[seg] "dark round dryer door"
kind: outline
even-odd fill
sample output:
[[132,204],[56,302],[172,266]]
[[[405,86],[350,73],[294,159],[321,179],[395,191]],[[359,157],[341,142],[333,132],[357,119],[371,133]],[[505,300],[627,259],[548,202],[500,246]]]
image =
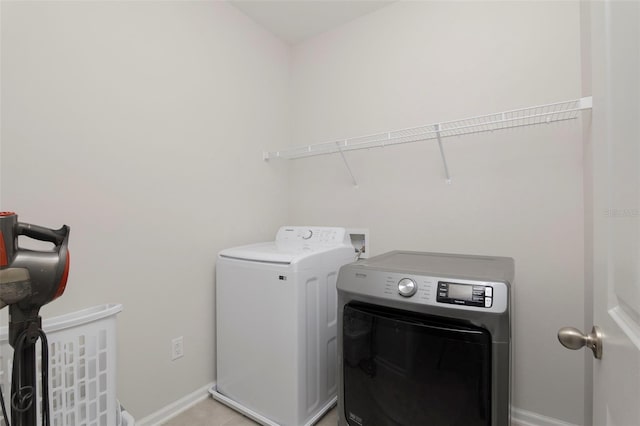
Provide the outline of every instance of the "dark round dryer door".
[[350,426],[483,426],[491,424],[491,337],[487,330],[459,323],[442,317],[424,316],[401,311],[359,304],[349,304],[344,307],[343,330],[343,367],[345,416]]

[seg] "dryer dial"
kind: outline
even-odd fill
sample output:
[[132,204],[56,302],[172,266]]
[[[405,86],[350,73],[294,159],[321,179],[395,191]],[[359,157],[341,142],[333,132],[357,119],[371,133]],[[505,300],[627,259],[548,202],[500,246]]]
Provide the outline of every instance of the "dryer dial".
[[398,291],[401,296],[407,297],[411,297],[416,293],[417,289],[417,285],[415,281],[409,278],[402,278],[398,283]]
[[302,238],[306,240],[310,239],[313,235],[313,231],[309,229],[302,232]]

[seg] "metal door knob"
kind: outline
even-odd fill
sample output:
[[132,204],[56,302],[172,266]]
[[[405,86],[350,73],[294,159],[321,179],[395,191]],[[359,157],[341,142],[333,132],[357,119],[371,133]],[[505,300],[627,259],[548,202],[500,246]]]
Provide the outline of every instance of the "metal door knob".
[[563,346],[569,349],[576,350],[585,346],[591,349],[595,358],[597,359],[601,359],[603,350],[602,334],[600,330],[597,326],[593,326],[591,333],[587,334],[584,334],[579,330],[573,327],[563,327],[558,332],[558,339]]

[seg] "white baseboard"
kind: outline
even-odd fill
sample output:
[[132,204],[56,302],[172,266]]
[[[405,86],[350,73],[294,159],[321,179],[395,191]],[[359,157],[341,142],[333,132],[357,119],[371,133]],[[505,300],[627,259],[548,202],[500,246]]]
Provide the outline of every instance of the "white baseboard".
[[194,405],[210,397],[209,390],[216,383],[210,383],[197,390],[151,414],[136,422],[136,426],[155,426],[167,421],[171,418],[188,409]]
[[511,414],[511,426],[576,426],[576,425],[557,419],[514,407],[512,407]]
[[[199,402],[204,400],[210,397],[210,389],[215,386],[215,382],[206,385],[200,388],[188,395],[172,403],[136,422],[136,426],[156,426],[167,421],[171,418],[188,409]],[[511,426],[578,426],[567,422],[522,409],[512,407],[511,414]]]

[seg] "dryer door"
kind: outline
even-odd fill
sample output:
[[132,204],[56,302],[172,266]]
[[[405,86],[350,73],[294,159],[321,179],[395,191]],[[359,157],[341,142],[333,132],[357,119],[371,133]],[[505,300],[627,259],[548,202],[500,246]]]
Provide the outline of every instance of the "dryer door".
[[406,312],[359,304],[348,304],[344,308],[343,337],[344,414],[350,426],[396,426],[400,425],[475,426],[491,424],[491,336],[487,330],[462,324],[440,317],[424,316]]

